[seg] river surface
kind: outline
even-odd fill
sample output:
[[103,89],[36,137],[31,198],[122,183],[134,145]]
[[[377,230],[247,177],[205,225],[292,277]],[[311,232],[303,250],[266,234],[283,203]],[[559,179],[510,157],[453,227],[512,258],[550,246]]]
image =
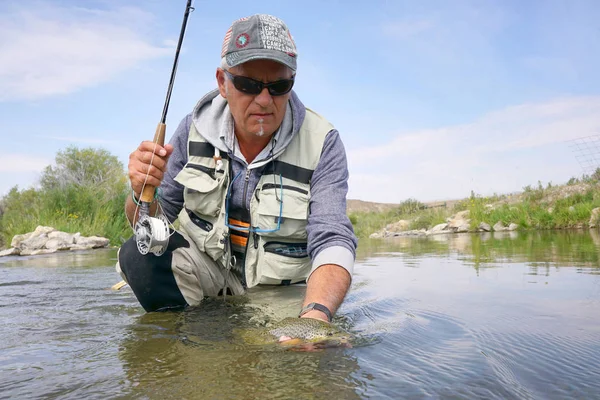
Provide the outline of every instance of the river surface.
[[0,398],[89,399],[125,398],[248,399],[364,399],[368,398],[537,399],[599,399],[600,393],[600,240],[597,231],[573,231],[399,238],[382,241],[361,240],[352,288],[334,322],[356,335],[352,347],[327,348],[316,352],[285,351],[281,346],[248,346],[236,338],[236,329],[259,326],[297,313],[305,287],[300,286],[254,291],[244,296],[208,300],[200,306],[183,312],[144,313],[128,286],[116,292],[109,288],[120,280],[114,269],[116,250],[105,250],[24,258],[14,257],[0,259]]

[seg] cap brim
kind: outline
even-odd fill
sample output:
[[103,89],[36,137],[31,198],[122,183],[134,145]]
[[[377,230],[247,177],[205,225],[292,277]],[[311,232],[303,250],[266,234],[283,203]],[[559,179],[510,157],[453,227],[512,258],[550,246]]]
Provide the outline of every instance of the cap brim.
[[265,49],[247,49],[228,54],[224,57],[227,63],[231,68],[249,61],[263,59],[275,61],[285,65],[294,71],[296,71],[296,58],[280,51]]

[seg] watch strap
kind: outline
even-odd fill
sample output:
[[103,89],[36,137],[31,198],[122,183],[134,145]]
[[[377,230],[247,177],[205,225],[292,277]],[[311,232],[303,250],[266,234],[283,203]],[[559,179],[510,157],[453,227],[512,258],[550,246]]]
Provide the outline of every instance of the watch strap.
[[312,302],[307,305],[303,307],[299,314],[299,317],[314,309],[322,312],[326,315],[329,322],[331,322],[332,318],[332,314],[330,310],[325,306],[319,303]]

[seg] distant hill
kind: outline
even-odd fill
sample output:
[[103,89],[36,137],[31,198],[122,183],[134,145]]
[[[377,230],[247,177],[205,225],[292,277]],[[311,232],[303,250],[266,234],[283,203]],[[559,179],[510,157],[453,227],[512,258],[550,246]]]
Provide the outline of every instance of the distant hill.
[[[379,203],[359,200],[351,199],[347,199],[347,213],[358,212],[383,212],[388,211],[399,205],[399,203]],[[425,202],[423,203],[429,207],[437,207],[441,206],[445,204],[448,207],[452,207],[458,200],[448,200],[446,201],[439,201]]]
[[379,203],[357,200],[347,199],[347,213],[356,212],[384,212],[398,206],[398,203]]

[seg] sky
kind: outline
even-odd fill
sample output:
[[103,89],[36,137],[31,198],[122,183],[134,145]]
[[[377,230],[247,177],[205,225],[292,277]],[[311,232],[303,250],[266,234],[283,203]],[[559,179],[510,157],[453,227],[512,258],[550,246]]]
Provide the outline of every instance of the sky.
[[[597,0],[555,1],[551,0],[355,1],[294,1],[278,0],[213,2],[196,0],[189,20],[167,118],[167,141],[181,120],[204,94],[216,87],[215,74],[225,33],[234,20],[257,13],[269,13],[285,20],[298,47],[298,71],[294,89],[304,104],[329,120],[339,131],[349,158],[349,199],[394,203],[410,198],[424,201],[463,198],[474,192],[481,195],[515,192],[539,182],[559,184],[586,172],[574,144],[583,137],[593,141],[600,132],[600,5]],[[0,0],[0,134],[5,150],[0,153],[0,196],[16,185],[21,190],[38,184],[42,169],[54,162],[56,154],[69,146],[103,148],[119,158],[126,169],[129,155],[142,140],[151,140],[161,116],[186,0],[47,0]]]

